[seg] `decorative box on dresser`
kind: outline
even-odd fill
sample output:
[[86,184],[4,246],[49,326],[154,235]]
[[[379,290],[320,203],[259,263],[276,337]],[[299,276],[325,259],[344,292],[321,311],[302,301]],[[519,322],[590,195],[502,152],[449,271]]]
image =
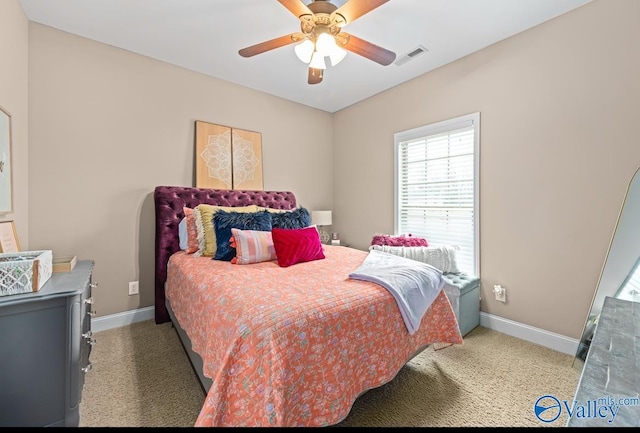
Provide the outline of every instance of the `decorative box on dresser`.
[[82,260],[69,272],[54,273],[39,291],[35,292],[0,297],[0,427],[13,426],[78,426],[80,417],[79,411],[85,374],[91,370],[90,356],[91,348],[95,341],[91,334],[92,290],[96,285],[92,280],[94,261]]

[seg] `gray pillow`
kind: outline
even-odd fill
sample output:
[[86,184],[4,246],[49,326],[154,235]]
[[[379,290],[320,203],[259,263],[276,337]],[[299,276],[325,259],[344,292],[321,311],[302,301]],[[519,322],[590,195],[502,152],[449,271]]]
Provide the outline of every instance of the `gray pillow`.
[[454,246],[417,246],[407,247],[401,246],[371,245],[368,250],[376,250],[385,252],[426,263],[440,270],[444,273],[460,273],[457,265],[456,254],[458,247]]

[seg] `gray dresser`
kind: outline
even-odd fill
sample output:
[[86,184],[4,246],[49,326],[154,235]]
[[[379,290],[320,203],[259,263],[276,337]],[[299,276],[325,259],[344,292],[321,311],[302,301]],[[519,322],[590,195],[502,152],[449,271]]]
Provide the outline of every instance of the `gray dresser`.
[[82,259],[71,272],[55,273],[38,292],[0,297],[0,427],[13,426],[38,426],[71,427],[79,425],[79,410],[85,374],[92,369],[89,360],[91,348],[95,341],[91,333],[92,300],[91,295],[94,261]]
[[602,309],[577,388],[573,413],[566,425],[572,427],[640,427],[640,303],[606,296]]

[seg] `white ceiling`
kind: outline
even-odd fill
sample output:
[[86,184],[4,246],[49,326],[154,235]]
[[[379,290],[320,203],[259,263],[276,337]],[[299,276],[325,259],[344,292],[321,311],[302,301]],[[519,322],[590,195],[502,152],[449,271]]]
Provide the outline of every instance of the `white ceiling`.
[[[114,46],[332,113],[555,17],[586,3],[591,0],[391,0],[343,27],[344,31],[395,52],[398,59],[420,45],[429,50],[399,67],[394,63],[384,66],[350,52],[341,63],[326,70],[321,84],[307,85],[307,67],[294,55],[294,45],[285,46],[248,58],[240,57],[238,49],[301,30],[299,20],[276,0],[19,0],[29,20]],[[338,7],[347,0],[331,0]]]

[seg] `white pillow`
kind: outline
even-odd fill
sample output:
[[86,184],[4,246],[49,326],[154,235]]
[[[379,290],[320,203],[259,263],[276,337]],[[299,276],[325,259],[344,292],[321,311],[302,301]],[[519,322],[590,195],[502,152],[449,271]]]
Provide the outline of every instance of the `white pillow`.
[[179,239],[179,243],[180,249],[184,251],[187,250],[188,246],[188,234],[187,229],[186,218],[183,218],[180,222],[178,228]]
[[440,270],[444,273],[459,273],[456,258],[456,250],[459,248],[455,246],[412,246],[408,247],[402,246],[372,245],[368,250],[376,250],[389,253],[403,257],[426,263]]

